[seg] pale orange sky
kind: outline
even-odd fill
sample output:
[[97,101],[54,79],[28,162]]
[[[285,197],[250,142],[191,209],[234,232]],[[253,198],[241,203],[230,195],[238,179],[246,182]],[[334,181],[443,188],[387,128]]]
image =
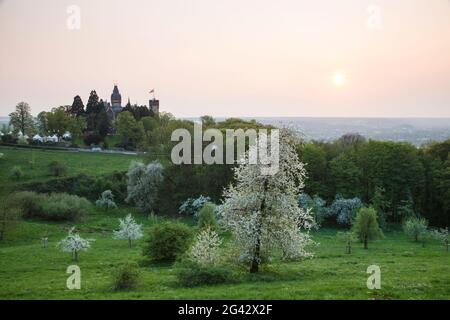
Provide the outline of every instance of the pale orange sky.
[[[70,104],[78,93],[86,104],[90,90],[96,89],[99,96],[109,101],[114,81],[118,82],[124,103],[129,96],[133,103],[148,104],[148,90],[155,87],[157,98],[161,99],[161,109],[177,116],[196,116],[207,114],[218,116],[309,116],[450,117],[450,0],[444,0],[276,0],[38,0],[0,0],[0,115],[8,115],[19,101],[27,101],[31,106],[34,114],[61,105]],[[66,25],[68,5],[78,5],[81,10],[81,30],[69,30]],[[367,27],[370,4],[381,8],[380,30],[373,30]],[[332,80],[337,72],[345,74],[345,84],[337,87]]]

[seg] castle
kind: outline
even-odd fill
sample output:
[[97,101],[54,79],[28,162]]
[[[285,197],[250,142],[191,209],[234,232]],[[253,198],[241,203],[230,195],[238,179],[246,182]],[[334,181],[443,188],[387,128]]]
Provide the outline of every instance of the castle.
[[[117,84],[115,84],[111,96],[111,102],[105,102],[106,107],[106,111],[108,115],[108,116],[111,120],[115,120],[118,114],[123,110],[122,101],[122,97],[119,91]],[[158,114],[159,112],[159,100],[156,100],[154,96],[153,97],[153,98],[149,100],[149,110],[153,112],[154,114]],[[130,99],[128,99],[128,104],[130,104]]]

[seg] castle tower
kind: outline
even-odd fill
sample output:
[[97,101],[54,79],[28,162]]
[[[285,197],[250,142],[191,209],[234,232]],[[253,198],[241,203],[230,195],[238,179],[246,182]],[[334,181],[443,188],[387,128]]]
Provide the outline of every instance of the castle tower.
[[149,100],[149,106],[150,112],[151,110],[154,114],[158,114],[159,112],[159,100],[157,100],[154,98]]
[[112,109],[113,109],[115,113],[119,113],[122,109],[122,99],[117,85],[114,85],[113,94],[112,92],[111,99]]

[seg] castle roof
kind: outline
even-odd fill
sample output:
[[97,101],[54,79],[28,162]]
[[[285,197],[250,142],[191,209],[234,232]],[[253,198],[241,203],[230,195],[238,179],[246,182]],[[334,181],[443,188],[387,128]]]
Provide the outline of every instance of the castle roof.
[[121,100],[121,95],[120,93],[117,85],[114,85],[113,93],[112,93],[111,97],[111,101],[114,101]]

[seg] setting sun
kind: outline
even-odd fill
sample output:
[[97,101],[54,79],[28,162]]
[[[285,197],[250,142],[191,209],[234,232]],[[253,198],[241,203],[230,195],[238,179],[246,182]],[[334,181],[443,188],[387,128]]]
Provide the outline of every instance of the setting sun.
[[333,76],[333,84],[338,87],[342,86],[346,83],[347,77],[345,73],[341,72],[336,72]]

